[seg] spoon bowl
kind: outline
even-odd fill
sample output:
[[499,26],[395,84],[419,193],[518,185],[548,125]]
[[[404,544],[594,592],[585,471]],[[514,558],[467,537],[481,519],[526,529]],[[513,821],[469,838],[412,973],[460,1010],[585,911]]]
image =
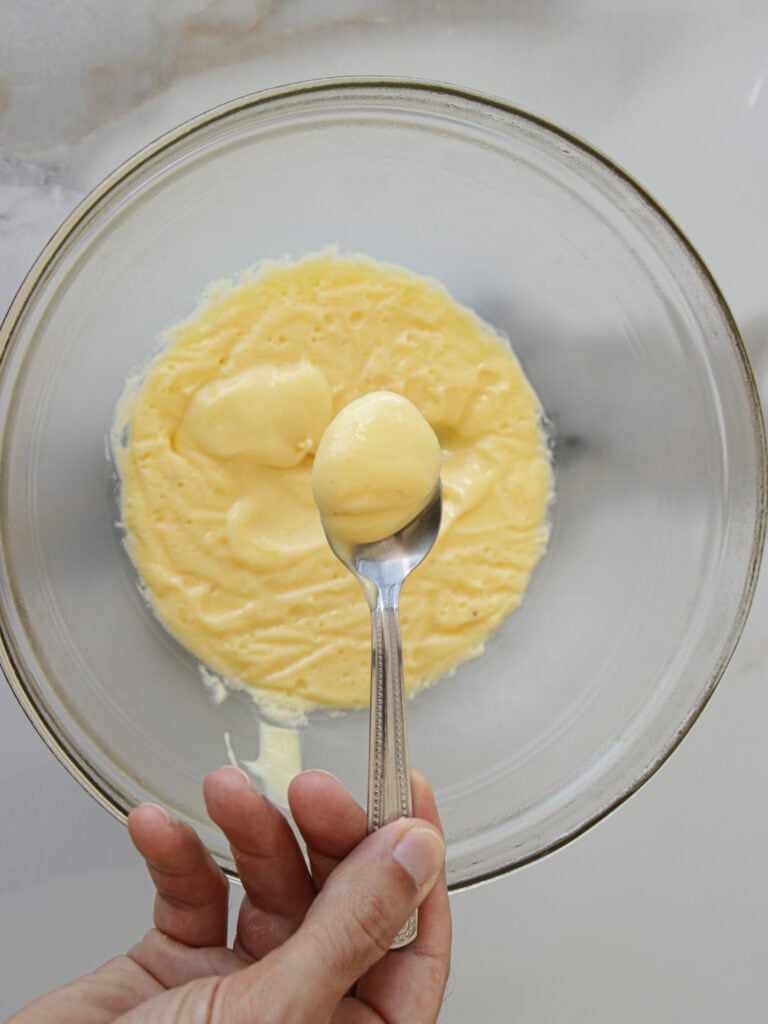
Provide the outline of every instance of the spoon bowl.
[[355,576],[363,588],[369,607],[374,608],[380,591],[396,588],[398,592],[407,576],[422,562],[432,548],[438,536],[442,513],[442,487],[440,482],[421,512],[403,528],[395,533],[377,541],[355,545],[338,540],[326,529],[326,535],[329,545],[336,556]]

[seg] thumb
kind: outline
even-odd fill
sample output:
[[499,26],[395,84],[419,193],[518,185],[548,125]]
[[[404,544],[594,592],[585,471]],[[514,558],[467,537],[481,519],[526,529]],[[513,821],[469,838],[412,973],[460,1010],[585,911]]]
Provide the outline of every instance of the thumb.
[[[388,952],[396,934],[432,888],[443,866],[445,855],[444,841],[435,827],[420,819],[402,819],[386,826],[369,836],[332,872],[299,929],[287,942],[258,965],[263,971],[269,966],[270,980],[290,979],[291,983],[284,987],[269,986],[274,997],[280,990],[288,1002],[286,1020],[308,1022],[327,1020],[335,1006],[364,973]],[[242,983],[248,974],[246,970],[236,979]]]

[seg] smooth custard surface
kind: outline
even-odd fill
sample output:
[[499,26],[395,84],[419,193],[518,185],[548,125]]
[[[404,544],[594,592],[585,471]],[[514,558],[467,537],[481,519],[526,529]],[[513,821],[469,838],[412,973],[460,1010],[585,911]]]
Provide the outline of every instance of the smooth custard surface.
[[168,630],[216,674],[286,708],[361,707],[369,696],[369,614],[358,583],[330,552],[313,499],[311,482],[314,454],[329,423],[346,405],[372,392],[385,391],[406,397],[430,424],[442,447],[443,523],[435,549],[406,582],[401,601],[407,686],[411,693],[481,652],[486,638],[522,600],[531,572],[545,549],[552,473],[537,399],[507,343],[436,283],[397,267],[327,251],[292,263],[266,263],[234,284],[215,284],[193,316],[169,331],[163,348],[138,381],[130,382],[117,410],[112,439],[121,482],[121,512],[127,546],[153,610]]

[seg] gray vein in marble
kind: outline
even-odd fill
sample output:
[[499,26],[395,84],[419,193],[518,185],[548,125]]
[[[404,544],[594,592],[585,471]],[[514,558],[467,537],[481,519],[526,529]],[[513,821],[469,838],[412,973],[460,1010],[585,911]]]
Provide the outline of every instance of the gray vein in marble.
[[27,226],[35,209],[48,205],[75,204],[81,195],[81,187],[73,179],[72,170],[65,163],[58,161],[33,161],[6,157],[0,159],[0,236],[16,227]]
[[25,269],[31,264],[43,245],[81,198],[84,189],[77,182],[72,168],[65,162],[56,160],[36,161],[0,157],[0,319],[22,279]]
[[[119,0],[60,0],[56,5],[29,0],[24,3],[6,3],[0,40],[0,63],[5,78],[0,81],[0,142],[23,155],[47,150],[65,141],[75,143],[174,84],[200,73],[274,58],[276,51],[309,42],[320,47],[329,36],[349,63],[360,50],[361,37],[383,29],[406,37],[414,30],[432,27],[434,39],[461,32],[461,25],[484,26],[495,36],[517,30],[519,34],[545,32],[567,41],[574,26],[584,25],[595,0],[574,5],[568,0],[551,0],[546,5],[532,0],[256,0],[136,0],[127,6]],[[652,22],[665,5],[659,0],[648,0],[636,14],[637,22]],[[715,0],[699,0],[696,6],[700,13],[717,11]],[[736,0],[729,8],[753,9],[755,0]],[[397,46],[391,48],[392,63],[397,65]],[[46,34],[39,33],[41,17],[46,21]],[[386,66],[367,69],[386,74]],[[659,33],[652,31],[656,48]]]

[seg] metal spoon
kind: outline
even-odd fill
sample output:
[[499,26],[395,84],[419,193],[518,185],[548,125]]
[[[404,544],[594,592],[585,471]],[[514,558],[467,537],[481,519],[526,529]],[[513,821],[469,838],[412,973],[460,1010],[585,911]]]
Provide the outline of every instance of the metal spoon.
[[[369,833],[398,818],[412,816],[412,804],[406,730],[404,680],[399,612],[399,595],[404,580],[426,558],[438,535],[442,511],[442,488],[440,483],[422,511],[406,526],[392,535],[372,543],[353,545],[341,542],[326,531],[327,540],[333,552],[360,582],[371,610],[372,642],[368,801],[368,827]],[[392,949],[408,945],[417,936],[417,914],[414,913],[395,938]]]

